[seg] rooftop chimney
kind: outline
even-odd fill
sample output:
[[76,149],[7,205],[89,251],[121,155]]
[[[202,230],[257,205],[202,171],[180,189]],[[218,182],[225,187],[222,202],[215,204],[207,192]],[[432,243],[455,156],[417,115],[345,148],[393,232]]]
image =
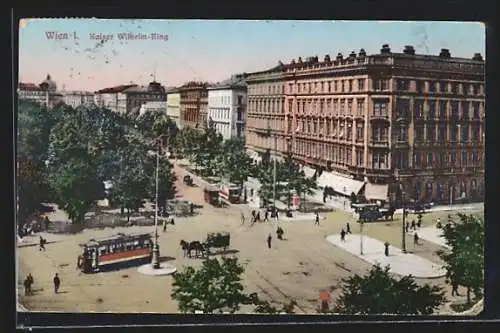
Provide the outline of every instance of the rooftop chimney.
[[351,59],[355,59],[356,57],[356,53],[353,51],[352,51],[349,56]]
[[337,55],[336,60],[338,61],[342,61],[343,60],[343,56],[342,53],[339,52]]
[[406,54],[411,55],[415,55],[415,50],[413,46],[411,45],[406,45],[404,48],[403,53]]
[[328,63],[332,62],[331,61],[330,57],[327,53],[324,58],[324,62]]
[[390,50],[389,44],[383,44],[381,49],[380,52],[382,54],[390,54],[391,52],[391,48]]
[[366,56],[366,52],[363,48],[361,49],[360,50],[358,54],[358,57],[364,57]]
[[451,56],[450,51],[449,53],[449,49],[444,49],[443,47],[440,52],[439,57],[446,58],[450,58]]

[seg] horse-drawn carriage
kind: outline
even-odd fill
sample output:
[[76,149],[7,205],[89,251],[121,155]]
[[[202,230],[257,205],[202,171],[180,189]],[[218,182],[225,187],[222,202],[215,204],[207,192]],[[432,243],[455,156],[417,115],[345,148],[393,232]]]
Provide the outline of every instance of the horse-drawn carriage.
[[388,209],[384,208],[380,208],[377,204],[354,204],[351,206],[354,210],[354,214],[358,221],[365,222],[372,222],[377,221],[381,219],[386,220],[393,220],[393,216],[395,211],[394,207],[389,207]]
[[227,250],[230,244],[230,234],[227,232],[222,232],[218,233],[209,233],[206,240],[204,244],[207,249],[214,248],[221,248],[225,251]]
[[184,255],[190,258],[192,257],[192,251],[195,251],[195,256],[197,257],[207,255],[209,255],[211,248],[221,249],[225,251],[229,248],[230,244],[230,234],[227,232],[219,232],[217,233],[209,233],[205,241],[203,242],[197,241],[187,242],[181,239],[180,245],[184,252]]

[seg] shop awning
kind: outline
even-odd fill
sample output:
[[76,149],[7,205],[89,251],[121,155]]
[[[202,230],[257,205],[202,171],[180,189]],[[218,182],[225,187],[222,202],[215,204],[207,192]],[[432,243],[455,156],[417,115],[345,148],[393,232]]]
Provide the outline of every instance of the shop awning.
[[365,189],[365,198],[369,200],[376,200],[387,201],[388,199],[388,185],[384,185],[367,183]]
[[315,172],[315,169],[311,168],[307,166],[303,166],[302,170],[304,171],[306,177],[310,178],[314,176]]
[[324,171],[321,175],[317,180],[318,186],[323,187],[327,186],[332,187],[335,191],[349,197],[353,192],[357,195],[362,188],[365,182],[355,180],[350,178],[341,176],[339,175]]

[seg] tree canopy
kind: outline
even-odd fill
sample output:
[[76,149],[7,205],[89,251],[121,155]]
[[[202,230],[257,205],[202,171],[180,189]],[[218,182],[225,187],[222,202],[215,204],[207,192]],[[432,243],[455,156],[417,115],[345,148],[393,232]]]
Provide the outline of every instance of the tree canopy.
[[419,286],[412,276],[405,276],[399,279],[392,277],[389,272],[389,267],[383,268],[376,264],[366,275],[362,276],[356,274],[343,280],[342,294],[338,299],[334,312],[344,314],[402,314],[427,315],[431,314],[441,305],[446,301],[441,287],[427,285]]
[[473,291],[476,297],[480,297],[482,293],[484,282],[484,223],[482,219],[476,216],[463,214],[458,213],[456,218],[451,218],[443,228],[443,237],[452,250],[441,250],[437,253],[445,263],[447,281],[451,284],[455,284],[463,286],[467,289],[467,302],[471,303],[471,292]]

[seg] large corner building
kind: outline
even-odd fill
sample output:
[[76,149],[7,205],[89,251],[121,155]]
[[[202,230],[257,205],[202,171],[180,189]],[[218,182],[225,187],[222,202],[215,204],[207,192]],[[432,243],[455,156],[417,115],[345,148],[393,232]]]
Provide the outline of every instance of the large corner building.
[[[484,171],[485,63],[480,54],[476,54],[470,59],[452,57],[448,49],[444,49],[437,55],[417,55],[413,47],[408,46],[400,53],[393,53],[387,44],[383,46],[379,54],[367,55],[363,49],[358,53],[353,52],[346,57],[339,53],[333,60],[327,54],[322,61],[315,57],[280,65],[269,70],[250,74],[247,79],[248,89],[248,114],[246,122],[246,144],[248,149],[254,151],[276,150],[279,155],[291,154],[294,159],[320,172],[319,186],[331,186],[338,192],[348,196],[351,192],[363,191],[367,199],[387,199],[394,194],[394,185],[398,180],[409,199],[445,202],[458,199],[481,200],[484,195]],[[271,136],[265,135],[269,127]]]

